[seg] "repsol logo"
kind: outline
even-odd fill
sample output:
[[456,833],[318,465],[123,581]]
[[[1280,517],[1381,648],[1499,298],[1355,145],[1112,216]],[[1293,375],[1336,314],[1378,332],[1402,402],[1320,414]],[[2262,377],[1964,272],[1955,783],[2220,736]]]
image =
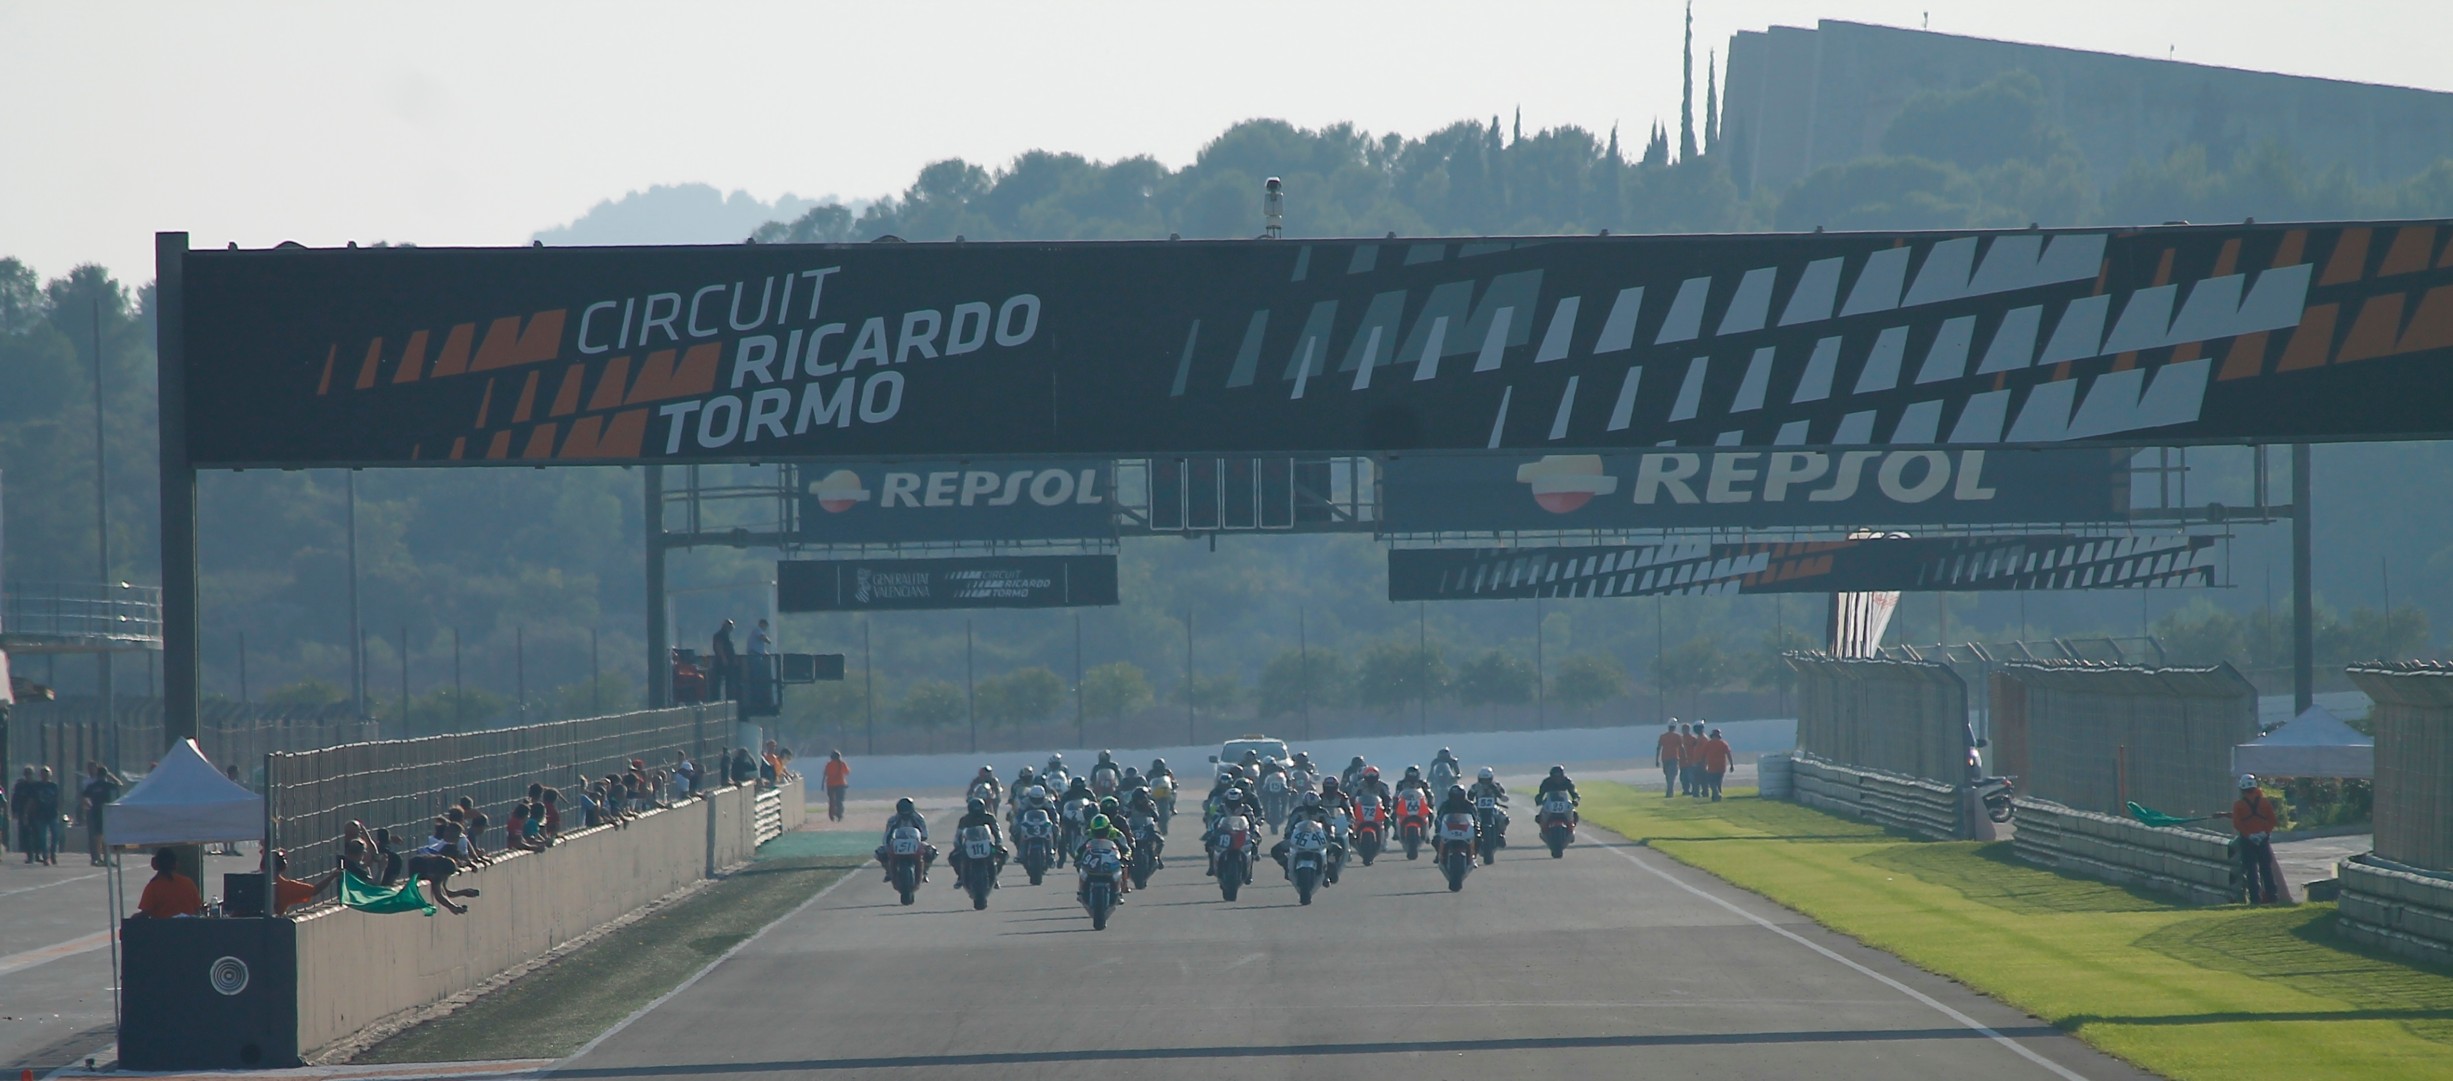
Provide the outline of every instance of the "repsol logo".
[[1939,499],[1955,502],[1982,502],[1994,499],[1997,491],[1984,482],[1985,451],[1865,451],[1671,452],[1642,454],[1632,483],[1631,501],[1637,505],[1774,503],[1798,499],[1808,502],[1841,502],[1873,496],[1898,504],[1920,504]]

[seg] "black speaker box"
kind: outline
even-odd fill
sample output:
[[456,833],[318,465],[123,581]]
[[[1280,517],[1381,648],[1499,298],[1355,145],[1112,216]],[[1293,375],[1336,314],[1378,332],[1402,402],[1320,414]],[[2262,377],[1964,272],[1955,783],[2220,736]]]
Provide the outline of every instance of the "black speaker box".
[[295,925],[284,919],[197,918],[161,919],[138,917],[123,921],[122,1027],[119,1042],[121,1067],[136,1070],[214,1070],[298,1067]]

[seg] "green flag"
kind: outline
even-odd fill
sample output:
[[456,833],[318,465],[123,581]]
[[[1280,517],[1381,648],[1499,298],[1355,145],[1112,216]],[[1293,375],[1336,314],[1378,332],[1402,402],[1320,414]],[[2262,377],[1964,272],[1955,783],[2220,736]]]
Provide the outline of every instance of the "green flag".
[[384,887],[368,883],[344,869],[339,890],[339,898],[345,906],[369,913],[385,914],[417,911],[432,916],[436,911],[435,906],[419,893],[417,881],[413,878],[395,887]]
[[2126,804],[2129,814],[2138,821],[2152,827],[2170,827],[2203,820],[2202,818],[2185,818],[2172,816],[2143,806],[2133,801]]

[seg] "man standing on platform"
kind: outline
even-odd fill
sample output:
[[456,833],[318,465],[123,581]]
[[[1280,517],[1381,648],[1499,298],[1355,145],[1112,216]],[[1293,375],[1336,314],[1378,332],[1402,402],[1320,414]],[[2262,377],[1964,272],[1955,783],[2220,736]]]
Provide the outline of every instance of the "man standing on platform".
[[740,698],[741,665],[739,655],[732,637],[734,621],[726,618],[712,638],[710,656],[712,670],[708,674],[708,701],[721,701]]

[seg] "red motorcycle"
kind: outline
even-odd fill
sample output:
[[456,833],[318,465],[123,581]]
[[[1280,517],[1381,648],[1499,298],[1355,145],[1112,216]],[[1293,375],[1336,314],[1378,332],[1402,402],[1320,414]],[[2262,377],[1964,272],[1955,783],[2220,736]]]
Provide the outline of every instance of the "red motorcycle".
[[1350,847],[1364,866],[1369,866],[1384,848],[1387,829],[1388,810],[1377,795],[1368,793],[1356,800],[1350,838]]
[[1550,849],[1554,859],[1563,857],[1564,848],[1573,841],[1578,818],[1574,801],[1566,791],[1554,791],[1543,796],[1539,805],[1537,821],[1541,836]]
[[1410,790],[1399,795],[1396,810],[1399,836],[1408,860],[1417,860],[1421,848],[1430,836],[1432,809],[1428,798],[1418,790]]
[[1452,813],[1444,816],[1439,828],[1436,857],[1447,880],[1450,892],[1460,891],[1467,875],[1475,864],[1478,826],[1477,817],[1471,813]]

